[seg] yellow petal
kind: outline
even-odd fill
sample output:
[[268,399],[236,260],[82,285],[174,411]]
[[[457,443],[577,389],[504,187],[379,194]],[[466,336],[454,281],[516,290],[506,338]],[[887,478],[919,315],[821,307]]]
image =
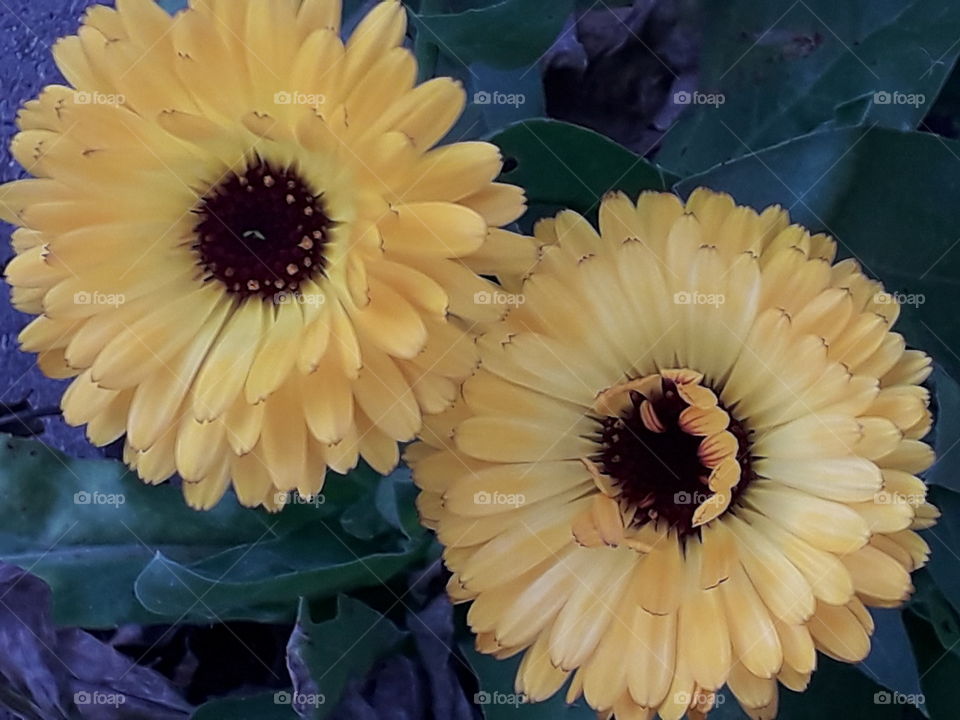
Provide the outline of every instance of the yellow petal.
[[294,366],[298,355],[301,338],[303,315],[299,303],[277,305],[272,325],[268,328],[251,366],[244,385],[245,395],[248,402],[252,404],[262,401],[279,387],[287,378]]
[[300,403],[293,384],[289,382],[265,401],[265,412],[260,446],[262,450],[263,458],[275,486],[282,491],[292,490],[304,482],[307,469],[307,429],[299,410]]
[[727,523],[740,545],[739,557],[747,575],[763,601],[775,616],[787,624],[799,624],[807,620],[815,610],[815,598],[807,580],[782,552],[763,534],[746,522],[732,515]]
[[366,342],[395,357],[409,359],[415,357],[425,346],[427,339],[427,330],[418,312],[406,299],[389,286],[378,281],[370,284],[369,303],[363,308],[349,313]]
[[780,668],[783,658],[781,645],[768,609],[760,598],[743,569],[739,565],[733,567],[730,578],[720,586],[734,651],[739,660],[750,672],[759,677],[772,677]]
[[667,695],[674,674],[676,653],[677,614],[655,615],[638,606],[633,609],[632,622],[629,629],[630,635],[643,641],[631,643],[629,654],[624,659],[628,669],[628,687],[630,696],[637,704],[647,707],[657,707]]
[[660,615],[675,613],[681,598],[683,561],[679,541],[675,534],[667,533],[641,562],[633,588],[638,604],[648,612]]
[[408,384],[392,358],[379,350],[363,346],[364,364],[353,386],[354,397],[358,406],[374,424],[395,441],[410,441],[421,426],[421,417],[416,401]]
[[219,293],[208,288],[202,288],[194,292],[186,294],[168,305],[157,309],[120,331],[99,354],[92,367],[92,377],[94,381],[106,387],[121,389],[137,384],[169,358],[194,336],[213,311],[223,300]]
[[463,452],[479,459],[497,462],[520,462],[554,460],[571,460],[592,455],[595,449],[592,442],[582,437],[581,433],[587,426],[587,420],[559,435],[553,426],[519,418],[511,418],[491,416],[476,416],[468,419],[456,429],[456,445]]
[[869,636],[849,607],[828,605],[820,603],[808,626],[811,634],[816,643],[817,648],[829,656],[840,661],[853,663],[863,660],[869,652],[870,646]]
[[814,546],[830,552],[842,553],[851,552],[866,544],[870,531],[868,524],[858,513],[849,506],[781,486],[775,486],[764,480],[755,480],[744,497],[751,506],[778,523],[785,529]]
[[317,371],[301,378],[301,393],[303,412],[311,433],[317,440],[329,444],[337,442],[343,438],[353,419],[353,397],[351,383],[343,373],[339,363],[331,351],[321,358]]
[[392,216],[383,222],[381,229],[387,251],[405,254],[427,254],[442,257],[456,257],[472,253],[482,246],[487,230],[486,223],[477,213],[463,206],[445,202],[418,202],[395,206]]

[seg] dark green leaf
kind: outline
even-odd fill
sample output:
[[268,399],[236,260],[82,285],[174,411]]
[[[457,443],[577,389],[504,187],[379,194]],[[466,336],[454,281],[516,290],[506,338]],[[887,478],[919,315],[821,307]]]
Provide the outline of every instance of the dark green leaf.
[[840,128],[866,124],[867,115],[873,106],[874,93],[869,93],[840,104],[835,109],[833,119],[823,124],[820,129]]
[[834,0],[734,0],[729,3],[704,3],[705,42],[701,56],[700,89],[705,93],[722,95],[723,104],[693,104],[666,138],[657,161],[681,174],[699,171],[726,160],[745,155],[815,129],[828,122],[836,122],[837,107],[868,94],[887,93],[870,102],[862,122],[897,129],[915,129],[939,91],[960,51],[960,5],[950,0],[851,0],[839,3]]
[[955,610],[960,612],[960,494],[936,485],[931,485],[928,492],[928,500],[940,510],[941,516],[936,525],[922,533],[931,550],[928,571],[936,583],[939,590],[949,601]]
[[913,580],[916,590],[909,603],[909,609],[929,622],[935,631],[942,646],[960,655],[960,615],[943,594],[927,568],[914,573]]
[[879,685],[850,665],[834,661],[822,655],[818,655],[817,668],[806,691],[802,693],[796,693],[780,687],[780,709],[777,720],[807,720],[813,717],[829,717],[847,720],[903,720],[907,718],[922,718],[919,712],[908,706],[907,700],[917,700],[917,698],[899,696]]
[[912,655],[910,641],[903,623],[902,613],[899,609],[871,608],[870,612],[874,619],[875,628],[871,641],[871,650],[867,658],[857,665],[868,678],[889,690],[908,695],[916,695],[920,693],[920,681],[916,662]]
[[921,682],[923,690],[925,705],[931,720],[954,720],[957,716],[956,686],[960,671],[960,657],[943,646],[933,626],[920,616],[908,611],[905,615],[905,622],[910,635],[914,650],[921,673]]
[[955,378],[960,376],[960,320],[955,310],[960,279],[960,143],[925,134],[878,129],[849,128],[812,134],[715,168],[682,181],[677,188],[684,194],[700,184],[732,193],[738,202],[760,208],[777,202],[791,210],[792,218],[812,229],[827,231],[839,241],[841,255],[858,258],[868,275],[878,279],[905,302],[897,328],[912,347],[920,347],[935,357]]
[[193,720],[298,720],[299,716],[294,711],[291,704],[292,696],[291,691],[270,691],[247,697],[223,698],[212,700],[199,707],[190,718]]
[[573,0],[503,0],[485,7],[468,9],[461,12],[442,14],[424,14],[410,13],[412,23],[425,38],[438,46],[441,52],[465,65],[481,62],[500,69],[534,65],[546,51],[560,32],[573,7]]
[[350,679],[361,679],[372,667],[376,661],[390,652],[405,636],[389,619],[357,600],[342,596],[338,600],[337,616],[324,622],[313,623],[306,602],[301,603],[296,625],[288,644],[287,660],[294,682],[293,704],[301,716],[313,720],[324,720],[335,707]]
[[[185,564],[158,552],[136,580],[136,595],[144,607],[157,614],[200,621],[244,619],[272,622],[290,620],[298,597],[328,597],[347,590],[380,585],[419,558],[426,546],[421,528],[406,522],[404,529],[369,540],[355,537],[318,515],[315,520],[288,533],[275,533],[271,526],[252,542],[230,548],[198,561]],[[407,510],[399,504],[412,506],[413,484],[401,477],[382,480],[393,489],[383,491],[389,496],[379,507],[384,508],[391,503],[394,517]],[[276,522],[281,523],[285,510]]]
[[591,130],[554,120],[532,120],[517,123],[494,135],[490,140],[501,148],[505,161],[505,170],[500,180],[523,186],[531,203],[564,206],[586,214],[596,209],[605,192],[620,189],[634,196],[643,190],[665,190],[677,179],[620,145]]
[[355,538],[368,541],[389,530],[389,526],[382,515],[372,501],[374,495],[371,493],[344,511],[340,519],[340,524],[343,530]]
[[933,387],[935,402],[934,446],[936,453],[936,463],[924,473],[927,483],[934,483],[960,492],[960,446],[960,408],[960,385],[948,374],[938,367],[933,374],[931,383]]
[[[33,440],[5,438],[0,443],[0,560],[28,568],[51,585],[56,623],[102,629],[132,622],[148,624],[199,619],[293,619],[298,596],[333,595],[342,590],[373,584],[389,576],[414,559],[423,540],[411,534],[420,530],[407,519],[401,532],[395,519],[386,520],[387,533],[376,543],[366,543],[342,534],[333,517],[370,490],[376,476],[358,469],[359,482],[350,477],[329,477],[321,504],[293,504],[277,515],[241,507],[230,493],[210,512],[197,512],[185,506],[180,489],[170,484],[153,487],[144,484],[118,462],[71,459]],[[410,480],[386,480],[384,508],[393,502],[412,506]]]
[[468,103],[479,111],[488,132],[497,130],[519,121],[545,115],[544,104],[543,87],[539,72],[523,70],[498,70],[478,63],[470,67],[467,77],[467,85],[469,92]]
[[951,73],[944,85],[933,106],[923,121],[923,126],[946,137],[956,138],[960,133],[960,65],[955,64]]
[[[53,590],[55,620],[58,624],[108,628],[124,622],[162,622],[164,618],[153,615],[140,606],[133,594],[134,581],[156,551],[187,563],[234,546],[256,541],[278,517],[240,507],[230,495],[209,513],[197,512],[186,507],[179,489],[170,485],[148,487],[116,461],[74,460],[35,441],[5,437],[0,444],[0,560],[24,567],[45,580]],[[296,527],[313,514],[301,506],[282,518],[285,527]]]

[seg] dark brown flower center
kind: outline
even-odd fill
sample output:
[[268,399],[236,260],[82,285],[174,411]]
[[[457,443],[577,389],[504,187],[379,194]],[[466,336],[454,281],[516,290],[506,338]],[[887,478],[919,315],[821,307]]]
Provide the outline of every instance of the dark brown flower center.
[[[711,470],[702,463],[698,451],[704,438],[686,432],[679,424],[680,415],[688,406],[678,393],[674,381],[663,378],[662,393],[648,398],[635,390],[629,393],[630,403],[620,417],[599,417],[601,450],[593,459],[603,473],[613,479],[622,499],[637,510],[632,522],[636,526],[655,520],[664,520],[683,537],[694,532],[693,517],[697,508],[709,498],[712,492],[707,485]],[[735,437],[737,444],[735,457],[740,467],[740,481],[731,489],[731,506],[753,478],[748,431],[731,415],[727,431]],[[649,429],[641,414],[641,406],[648,399],[664,429],[660,432]],[[727,410],[718,402],[719,409]]]
[[198,262],[206,273],[205,280],[218,279],[229,291],[242,297],[257,295],[269,299],[281,292],[296,292],[304,281],[316,275],[323,275],[327,264],[325,252],[333,222],[327,213],[323,200],[294,169],[276,167],[257,157],[242,173],[232,173],[207,193],[193,211],[200,218],[194,228],[195,241],[192,247],[198,256]]

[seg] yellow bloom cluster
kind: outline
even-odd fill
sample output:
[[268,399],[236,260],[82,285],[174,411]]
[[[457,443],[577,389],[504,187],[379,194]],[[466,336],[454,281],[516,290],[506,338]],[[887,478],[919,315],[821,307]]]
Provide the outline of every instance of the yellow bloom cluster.
[[599,208],[599,230],[573,211],[539,222],[532,238],[504,229],[526,210],[522,189],[496,182],[503,164],[497,148],[485,142],[442,142],[463,112],[464,89],[447,77],[416,84],[416,61],[403,45],[407,15],[398,0],[381,2],[343,43],[339,0],[195,0],[173,17],[150,0],[118,0],[117,9],[93,5],[76,35],[58,42],[54,57],[70,85],[51,85],[21,110],[12,152],[33,177],[0,186],[0,217],[14,225],[15,258],[6,270],[16,308],[36,316],[19,338],[49,376],[74,379],[62,399],[64,417],[101,446],[125,436],[125,460],[148,483],[180,475],[187,503],[209,509],[232,487],[242,504],[279,509],[291,490],[308,497],[321,491],[327,469],[346,473],[362,459],[385,474],[399,463],[399,443],[421,438],[405,452],[418,486],[420,516],[443,543],[451,598],[466,603],[479,650],[502,658],[523,652],[516,689],[539,701],[561,690],[616,720],[704,718],[725,685],[754,719],[775,716],[779,684],[802,691],[815,668],[817,652],[852,663],[868,655],[873,624],[867,609],[903,603],[930,549],[917,533],[938,517],[917,474],[931,466],[928,358],[893,331],[899,305],[852,260],[835,261],[836,242],[793,224],[778,206],[757,212],[722,194],[697,189],[685,203],[671,193],[609,194]]

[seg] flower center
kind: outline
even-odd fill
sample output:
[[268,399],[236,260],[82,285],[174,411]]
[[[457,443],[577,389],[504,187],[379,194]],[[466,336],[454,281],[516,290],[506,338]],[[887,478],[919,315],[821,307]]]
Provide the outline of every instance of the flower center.
[[329,232],[334,223],[327,214],[322,199],[293,169],[275,167],[258,157],[240,173],[232,173],[208,192],[193,211],[199,218],[194,230],[196,240],[192,247],[198,256],[198,263],[206,272],[205,280],[216,278],[232,293],[245,297],[257,295],[270,300],[280,291],[297,291],[301,283],[317,274],[323,275],[327,262],[324,251],[329,240]]
[[623,525],[636,527],[655,520],[663,520],[683,536],[721,515],[742,492],[752,478],[748,433],[729,413],[710,389],[700,384],[703,376],[691,370],[665,370],[660,373],[611,388],[600,396],[595,407],[601,412],[599,440],[600,450],[590,461],[608,480],[606,494],[616,499],[622,511],[630,520]]

